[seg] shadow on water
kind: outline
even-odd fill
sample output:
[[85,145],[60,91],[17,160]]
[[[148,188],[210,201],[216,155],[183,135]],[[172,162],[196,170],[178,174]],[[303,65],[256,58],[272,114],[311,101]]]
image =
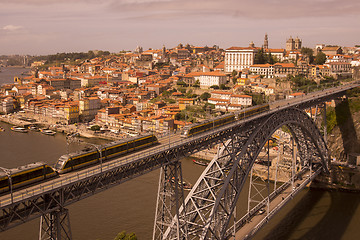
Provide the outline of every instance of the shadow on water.
[[348,193],[347,201],[338,196],[345,193],[334,192],[330,192],[331,200],[331,204],[325,214],[320,221],[305,234],[301,239],[342,239],[342,238],[350,223],[354,215],[359,204],[360,198],[355,194]]
[[317,202],[319,202],[323,196],[325,192],[320,192],[316,194],[308,194],[304,195],[298,203],[293,207],[291,211],[287,213],[285,217],[263,238],[265,239],[289,239],[291,235],[297,228],[300,223],[303,222],[306,217],[311,213]]
[[360,147],[359,139],[358,138],[354,124],[354,121],[351,113],[348,99],[346,98],[347,99],[343,101],[335,107],[335,111],[336,115],[337,123],[340,129],[343,142],[344,151],[343,158],[345,158],[341,160],[347,160],[347,154],[352,153],[359,153]]
[[[313,239],[341,239],[355,214],[357,208],[359,204],[360,198],[357,194],[338,192],[331,192],[320,190],[310,189],[286,215],[282,219],[276,226],[272,228],[268,234],[263,239]],[[327,205],[323,203],[325,198],[329,198]],[[346,195],[346,201],[344,201],[344,195]],[[304,222],[308,222],[305,227]]]

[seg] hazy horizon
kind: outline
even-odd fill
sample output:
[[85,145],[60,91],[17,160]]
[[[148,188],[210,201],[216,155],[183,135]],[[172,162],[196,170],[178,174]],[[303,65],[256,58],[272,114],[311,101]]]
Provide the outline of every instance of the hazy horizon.
[[257,47],[263,44],[265,32],[269,37],[269,48],[285,48],[286,39],[290,37],[299,37],[303,42],[303,46],[312,48],[317,44],[339,45],[351,47],[359,43],[360,35],[358,29],[360,1],[355,0],[300,0],[296,1],[280,0],[225,0],[221,1],[211,0],[201,0],[195,1],[179,0],[79,0],[75,2],[68,0],[0,0],[0,55],[20,54],[39,55],[54,54],[62,52],[86,52],[90,50],[100,50],[114,52],[118,52],[122,50],[133,50],[138,46],[142,46],[144,50],[151,48],[157,49],[164,45],[169,49],[180,43],[198,46],[210,46],[217,45],[225,49],[232,46],[248,46],[252,40]]

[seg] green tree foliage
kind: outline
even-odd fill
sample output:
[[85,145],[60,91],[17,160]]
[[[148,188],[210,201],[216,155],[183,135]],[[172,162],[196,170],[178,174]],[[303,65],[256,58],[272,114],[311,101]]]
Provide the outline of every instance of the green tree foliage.
[[276,61],[276,60],[272,55],[270,52],[267,56],[267,63],[271,64],[271,65],[275,63]]
[[196,80],[193,86],[193,87],[198,88],[200,87],[200,81],[198,80]]
[[200,95],[200,99],[204,101],[207,101],[211,96],[211,94],[207,92],[204,92],[204,93]]
[[324,53],[320,51],[321,52],[318,52],[314,60],[314,63],[317,65],[321,65],[325,63],[326,59],[326,54],[324,54]]
[[186,93],[186,88],[182,87],[180,87],[179,86],[178,91],[184,94]]
[[88,51],[87,53],[82,52],[66,53],[59,53],[52,55],[42,56],[36,57],[35,56],[34,61],[42,60],[46,60],[50,62],[61,61],[67,60],[74,61],[78,59],[83,60],[87,59],[91,59],[97,57],[107,56],[111,54],[110,53],[109,51],[100,51],[102,50],[96,52],[92,51]]
[[304,75],[300,74],[295,76],[289,75],[287,76],[287,80],[291,82],[293,87],[291,88],[296,91],[300,91],[300,90],[308,92],[310,89],[318,87],[317,86],[317,85],[314,81],[307,79]]
[[213,85],[211,86],[210,87],[210,88],[215,89],[219,89],[219,86],[217,85]]
[[172,93],[166,90],[162,93],[163,98],[164,97],[169,97],[171,94]]
[[267,58],[265,53],[264,52],[263,48],[261,48],[255,55],[254,59],[254,63],[257,64],[265,64],[267,62]]
[[323,77],[325,78],[321,79],[320,84],[340,84],[340,82],[333,77],[331,76],[325,76]]
[[277,61],[276,60],[271,54],[272,53],[267,54],[262,47],[255,55],[254,60],[254,64],[267,64],[265,63],[273,64]]
[[164,67],[170,65],[167,63],[162,63],[158,62],[153,66],[158,69],[158,70],[163,68]]
[[100,126],[98,125],[93,125],[93,127],[92,125],[90,129],[93,131],[99,131],[100,130]]
[[236,84],[238,72],[235,70],[233,70],[232,74],[231,72],[232,80],[233,84]]
[[113,239],[116,240],[137,240],[137,238],[135,234],[136,233],[132,233],[128,234],[124,231],[122,232],[117,234],[117,236]]
[[312,64],[314,60],[313,51],[313,49],[305,47],[302,47],[301,52],[301,54],[307,57],[308,57],[310,65],[311,64]]
[[233,70],[231,74],[231,75],[233,78],[237,76],[238,74],[239,73],[235,70]]
[[260,105],[266,102],[266,100],[264,94],[253,93],[252,96],[252,101],[253,105]]
[[226,90],[230,88],[228,87],[224,84],[220,84],[219,88],[222,90]]
[[180,86],[186,86],[187,84],[182,80],[178,80],[176,84]]
[[10,66],[19,66],[23,65],[21,61],[17,59],[11,58],[10,57],[7,61],[7,65]]
[[166,100],[169,104],[173,104],[177,102],[173,99],[169,98],[170,99],[166,99]]

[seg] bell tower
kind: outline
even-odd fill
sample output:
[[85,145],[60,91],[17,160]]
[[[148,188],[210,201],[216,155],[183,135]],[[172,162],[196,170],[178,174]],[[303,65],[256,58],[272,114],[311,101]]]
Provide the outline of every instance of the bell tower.
[[267,32],[265,35],[263,48],[266,49],[268,49],[268,37]]

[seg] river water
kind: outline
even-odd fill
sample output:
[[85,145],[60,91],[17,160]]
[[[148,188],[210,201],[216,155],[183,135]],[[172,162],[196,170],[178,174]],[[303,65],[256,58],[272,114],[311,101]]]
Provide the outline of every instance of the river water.
[[[69,206],[71,227],[74,239],[101,240],[112,240],[120,231],[135,232],[139,239],[151,239],[153,227],[159,171],[157,170],[117,186]],[[300,193],[257,234],[254,239],[358,239],[360,235],[360,229],[358,225],[360,221],[360,194],[355,194],[305,189]],[[37,161],[53,164],[60,156],[66,153],[68,148],[64,135],[59,133],[54,136],[46,136],[37,132],[19,133],[10,131],[10,126],[0,122],[0,126],[5,127],[5,132],[0,132],[0,167],[11,168]],[[0,240],[27,239],[38,239],[39,219],[37,219],[1,233]],[[194,183],[205,168],[192,163],[190,159],[182,159],[183,176],[185,180]],[[13,76],[4,77],[4,70],[0,75],[0,84],[13,82]],[[74,143],[69,146],[69,151],[75,151],[84,147],[86,143],[78,144]],[[84,140],[98,145],[104,142],[97,140]],[[242,194],[241,199],[246,200],[246,194]],[[18,69],[18,74],[23,72],[23,69]],[[245,209],[246,205],[239,208]]]
[[0,67],[0,85],[12,83],[14,82],[14,76],[21,77],[22,77],[21,73],[26,73],[30,71],[30,69],[29,68],[15,67]]

